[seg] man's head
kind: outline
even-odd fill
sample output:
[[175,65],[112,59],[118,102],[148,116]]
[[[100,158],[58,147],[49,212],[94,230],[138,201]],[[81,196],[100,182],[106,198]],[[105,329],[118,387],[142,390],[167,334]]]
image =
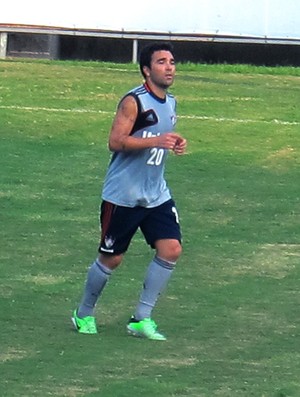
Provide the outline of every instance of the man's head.
[[141,72],[146,81],[149,80],[158,85],[164,88],[166,88],[172,84],[174,79],[175,71],[175,62],[173,52],[173,48],[171,44],[163,42],[159,42],[157,43],[148,45],[143,48],[140,54],[139,63]]
[[139,59],[140,70],[143,76],[146,77],[144,70],[145,66],[149,68],[150,70],[151,66],[151,62],[153,53],[157,51],[167,51],[171,53],[173,56],[173,47],[171,44],[163,42],[156,42],[158,43],[151,44],[146,46],[142,48]]

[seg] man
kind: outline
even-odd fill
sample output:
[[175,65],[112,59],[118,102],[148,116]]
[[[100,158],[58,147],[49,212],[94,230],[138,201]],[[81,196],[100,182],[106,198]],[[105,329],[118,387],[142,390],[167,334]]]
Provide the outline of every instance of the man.
[[177,211],[164,178],[164,165],[168,152],[172,151],[177,155],[181,155],[185,152],[186,140],[174,131],[176,120],[176,99],[166,91],[172,85],[175,74],[175,62],[171,46],[166,43],[157,43],[144,48],[140,55],[140,70],[145,80],[144,84],[128,92],[120,101],[109,137],[109,148],[113,153],[107,172],[103,187],[101,211],[101,238],[99,250],[99,256],[89,269],[83,297],[79,307],[74,311],[72,320],[78,332],[86,334],[97,334],[94,308],[113,270],[118,267],[136,231],[139,227],[147,242],[155,251],[155,255],[148,267],[139,301],[134,314],[127,323],[127,329],[130,334],[154,340],[166,340],[165,336],[157,331],[157,326],[150,316],[160,294],[166,287],[181,252],[181,235]]

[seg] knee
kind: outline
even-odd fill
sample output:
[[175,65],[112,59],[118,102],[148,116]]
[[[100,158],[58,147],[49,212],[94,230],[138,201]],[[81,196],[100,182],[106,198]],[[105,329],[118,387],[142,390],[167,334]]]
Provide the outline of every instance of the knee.
[[182,251],[182,246],[178,240],[177,242],[172,249],[172,254],[174,257],[176,262],[178,260],[181,255]]
[[156,246],[157,256],[167,261],[172,262],[176,262],[179,258],[182,252],[182,248],[181,243],[177,240],[167,240],[165,241],[161,240],[159,244]]
[[118,267],[121,263],[123,258],[123,255],[108,255],[100,254],[99,257],[100,262],[105,266],[112,270],[113,270]]

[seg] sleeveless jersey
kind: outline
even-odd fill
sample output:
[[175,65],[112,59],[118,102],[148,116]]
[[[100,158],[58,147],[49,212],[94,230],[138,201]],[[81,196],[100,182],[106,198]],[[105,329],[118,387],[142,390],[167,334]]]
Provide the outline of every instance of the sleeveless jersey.
[[[104,182],[102,195],[102,199],[117,205],[128,207],[140,206],[150,208],[160,205],[170,199],[171,195],[166,183],[164,176],[164,169],[168,151],[162,148],[156,147],[140,150],[113,152]],[[176,101],[173,95],[168,92],[165,99],[158,98],[155,94],[151,92],[146,84],[144,84],[128,92],[126,96],[131,95],[136,99],[138,108],[137,118],[130,134],[135,137],[143,138],[161,135],[165,133],[174,131],[176,120]]]

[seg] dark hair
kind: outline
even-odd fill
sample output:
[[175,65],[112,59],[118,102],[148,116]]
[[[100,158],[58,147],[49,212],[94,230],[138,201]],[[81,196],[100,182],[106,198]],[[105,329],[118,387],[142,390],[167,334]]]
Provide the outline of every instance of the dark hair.
[[141,53],[140,51],[139,62],[140,70],[143,76],[145,77],[144,70],[143,72],[143,67],[146,66],[150,69],[151,63],[151,59],[154,52],[159,51],[168,51],[172,53],[173,55],[173,47],[170,43],[162,42],[157,42],[157,43],[146,45],[146,46],[142,48]]

